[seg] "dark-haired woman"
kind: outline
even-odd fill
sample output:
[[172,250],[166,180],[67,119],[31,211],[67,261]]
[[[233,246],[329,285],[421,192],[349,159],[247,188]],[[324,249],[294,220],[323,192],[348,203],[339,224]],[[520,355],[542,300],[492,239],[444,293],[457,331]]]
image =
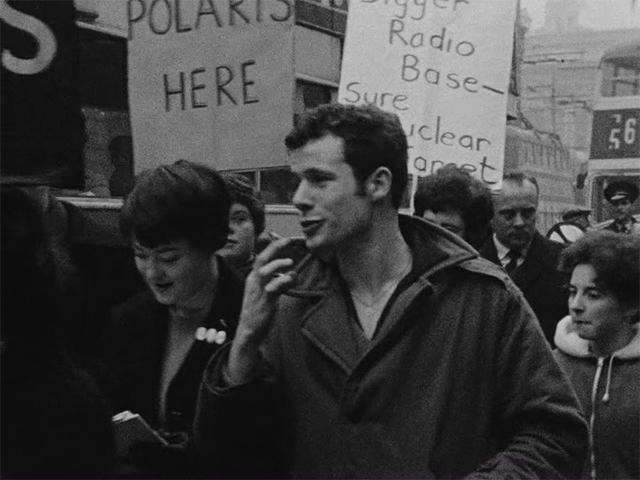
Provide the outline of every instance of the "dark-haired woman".
[[[113,373],[109,382],[114,407],[117,411],[128,410],[139,414],[170,443],[184,446],[187,442],[189,431],[195,412],[196,397],[202,373],[209,358],[233,337],[242,298],[242,285],[215,252],[224,245],[228,232],[228,218],[231,201],[226,184],[217,172],[205,166],[184,160],[140,174],[123,206],[120,222],[122,233],[130,242],[134,253],[136,266],[148,289],[116,308],[109,323],[105,347],[107,361]],[[185,470],[184,460],[173,448],[162,451],[141,447],[133,451],[132,463],[142,465],[153,476],[177,476],[195,474]]]
[[640,335],[638,330],[640,277],[640,237],[603,231],[588,233],[565,250],[561,258],[561,269],[571,273],[569,288],[569,315],[558,324],[555,338],[556,348],[554,355],[571,379],[590,424],[590,441],[589,456],[586,460],[584,478],[599,479],[621,479],[640,478]]
[[232,200],[229,219],[229,235],[225,244],[219,253],[237,273],[242,280],[246,278],[251,270],[258,246],[258,241],[265,228],[265,207],[259,192],[250,184],[246,178],[239,174],[228,173],[223,176],[228,185]]
[[450,164],[443,167],[434,174],[419,179],[417,191],[414,196],[414,215],[423,218],[448,230],[466,241],[476,249],[480,249],[490,235],[490,222],[493,216],[493,203],[490,188],[481,181],[472,177],[468,172],[454,165]]

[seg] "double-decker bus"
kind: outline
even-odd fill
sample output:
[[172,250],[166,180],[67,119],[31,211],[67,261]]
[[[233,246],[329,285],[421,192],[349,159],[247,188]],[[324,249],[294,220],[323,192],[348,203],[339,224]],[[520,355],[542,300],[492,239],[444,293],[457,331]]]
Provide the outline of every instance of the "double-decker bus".
[[[633,183],[640,188],[640,37],[634,41],[616,46],[604,52],[600,61],[598,87],[594,100],[591,145],[586,187],[595,222],[601,222],[609,218],[603,194],[604,190],[610,183],[621,180]],[[640,208],[636,203],[633,213],[638,215]]]

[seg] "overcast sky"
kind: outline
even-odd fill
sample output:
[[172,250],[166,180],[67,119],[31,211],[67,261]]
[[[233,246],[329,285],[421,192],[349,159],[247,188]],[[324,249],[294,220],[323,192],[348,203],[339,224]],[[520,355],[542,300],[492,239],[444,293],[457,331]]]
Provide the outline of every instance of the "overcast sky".
[[[586,27],[597,29],[613,29],[640,28],[640,0],[636,0],[636,6],[634,11],[631,7],[632,0],[581,0],[582,7],[580,17],[580,24]],[[532,30],[542,26],[544,21],[544,7],[547,0],[521,0],[521,6],[527,9],[533,21]]]

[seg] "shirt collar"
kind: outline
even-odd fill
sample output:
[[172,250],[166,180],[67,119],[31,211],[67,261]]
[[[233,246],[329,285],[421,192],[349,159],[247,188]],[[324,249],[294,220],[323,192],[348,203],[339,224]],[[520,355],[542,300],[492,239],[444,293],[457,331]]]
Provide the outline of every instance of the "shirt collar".
[[[510,249],[502,244],[498,239],[495,233],[493,235],[493,240],[496,248],[498,259],[505,260],[510,250]],[[528,251],[530,247],[530,243],[529,245],[520,251],[520,254],[522,259],[526,258]]]

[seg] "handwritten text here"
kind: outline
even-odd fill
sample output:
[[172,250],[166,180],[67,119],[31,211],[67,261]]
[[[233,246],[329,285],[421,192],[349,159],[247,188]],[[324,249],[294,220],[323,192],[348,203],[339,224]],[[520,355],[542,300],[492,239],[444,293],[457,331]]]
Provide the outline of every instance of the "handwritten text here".
[[129,35],[129,92],[137,172],[180,159],[188,159],[208,164],[219,169],[251,169],[280,164],[287,155],[282,140],[291,127],[293,112],[292,102],[293,82],[293,0],[128,0]]
[[409,163],[410,172],[422,176],[432,174],[445,164],[457,164],[494,188],[499,188],[503,171],[506,112],[512,53],[516,1],[507,0],[351,0],[342,68],[339,96],[340,103],[353,104],[372,103],[399,115],[409,139],[410,148]]

